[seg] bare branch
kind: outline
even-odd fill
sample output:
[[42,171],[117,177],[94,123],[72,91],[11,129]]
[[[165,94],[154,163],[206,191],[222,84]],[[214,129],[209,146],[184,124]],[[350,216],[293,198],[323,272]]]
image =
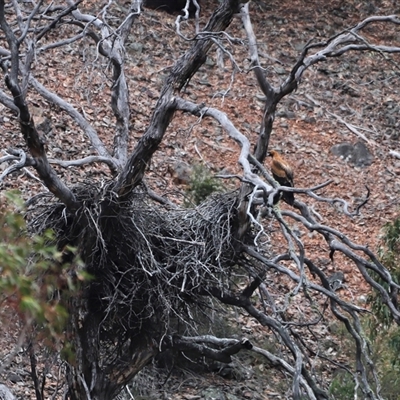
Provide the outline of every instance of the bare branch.
[[242,167],[244,172],[243,176],[244,180],[252,183],[262,189],[267,193],[271,190],[271,187],[266,184],[261,178],[252,171],[249,161],[248,161],[250,153],[250,143],[246,136],[239,132],[229,119],[225,113],[213,108],[200,106],[187,100],[180,98],[176,98],[176,109],[189,112],[200,117],[209,116],[218,121],[222,127],[226,130],[230,137],[236,141],[241,146],[241,151],[238,160]]
[[40,177],[52,193],[64,203],[69,209],[76,209],[78,206],[74,195],[64,183],[59,178],[48,162],[43,143],[41,141],[35,127],[18,81],[19,67],[19,44],[13,32],[5,19],[4,8],[4,0],[0,0],[0,24],[1,28],[5,34],[11,54],[11,68],[5,79],[8,88],[12,94],[15,105],[19,108],[20,125],[23,136],[36,163],[35,168],[38,172]]
[[62,18],[71,13],[78,8],[76,7],[84,0],[78,0],[74,3],[70,1],[70,6],[57,15],[57,16],[49,25],[42,29],[42,31],[38,34],[36,38],[37,42],[39,41],[51,30],[60,22]]
[[[236,354],[243,349],[251,349],[252,345],[249,340],[245,339],[240,340],[230,339],[219,339],[210,335],[203,335],[205,336],[190,337],[168,336],[163,338],[162,349],[167,349],[168,348],[180,351],[189,351],[193,352],[199,356],[203,356],[225,363],[233,362],[231,356]],[[217,349],[211,347],[211,345],[217,347]]]
[[394,151],[395,150],[390,150],[389,153],[391,155],[394,157],[395,157],[400,159],[400,152]]
[[[369,17],[357,25],[353,28],[335,36],[324,43],[308,44],[303,50],[298,60],[292,69],[289,76],[281,86],[276,89],[272,87],[265,77],[262,69],[259,63],[256,41],[250,20],[247,3],[241,9],[241,13],[243,24],[247,34],[249,42],[249,50],[254,72],[261,89],[266,96],[266,101],[265,108],[257,145],[254,154],[257,160],[262,162],[265,157],[268,146],[277,103],[286,95],[293,92],[297,87],[305,70],[318,62],[326,60],[327,57],[337,57],[351,50],[362,51],[369,50],[381,53],[396,53],[400,52],[400,47],[395,47],[371,44],[358,33],[366,26],[375,22],[390,22],[396,24],[400,23],[399,19],[396,15],[388,16],[382,16]],[[313,55],[307,57],[308,51],[313,48],[322,48],[323,48]]]
[[[55,93],[51,92],[42,85],[37,79],[30,75],[30,82],[37,91],[40,94],[47,100],[56,105],[68,113],[77,123],[85,133],[89,139],[91,144],[93,147],[101,157],[108,158],[113,159],[99,137],[97,133],[94,129],[82,115],[69,103],[64,100]],[[116,164],[119,165],[118,161],[114,160]]]
[[86,32],[82,32],[70,38],[68,38],[52,43],[43,46],[37,49],[39,53],[42,52],[59,47],[65,46],[65,45],[73,43],[85,37],[87,34]]
[[[341,198],[330,198],[324,197],[314,193],[315,190],[326,186],[326,184],[322,184],[310,189],[303,189],[297,188],[294,190],[290,190],[285,188],[281,188],[284,190],[296,193],[304,193],[317,200],[321,202],[325,202],[332,205],[341,205],[343,213],[349,217],[353,217],[358,215],[362,207],[369,201],[370,191],[368,187],[366,187],[367,191],[366,195],[360,204],[359,203],[353,212],[349,212],[349,206],[348,202]],[[328,182],[331,183],[331,181]]]
[[0,374],[1,374],[9,369],[12,362],[14,358],[20,351],[26,341],[29,332],[31,328],[34,323],[34,320],[30,317],[25,323],[23,327],[19,333],[17,342],[14,347],[0,366]]
[[[290,91],[295,82],[299,82],[304,71],[312,65],[324,60],[328,57],[337,57],[351,50],[360,51],[370,50],[382,53],[396,53],[400,52],[400,47],[392,47],[377,45],[366,44],[367,40],[359,35],[359,31],[369,24],[376,22],[391,22],[398,25],[400,21],[396,15],[390,16],[376,16],[370,17],[361,22],[353,28],[333,37],[325,43],[312,44],[305,47],[298,61],[285,82],[281,87],[281,91],[286,93]],[[316,53],[306,57],[308,50],[317,47],[324,47]]]
[[43,0],[39,0],[36,5],[28,17],[26,22],[23,24],[25,25],[24,30],[18,40],[19,44],[22,44],[28,33],[30,26],[31,21],[33,18],[37,13],[43,2]]
[[268,81],[266,80],[263,69],[261,68],[258,56],[257,43],[256,39],[250,19],[249,12],[249,2],[242,5],[241,10],[241,16],[244,28],[247,34],[248,39],[249,43],[249,51],[251,59],[251,67],[254,71],[256,77],[260,88],[267,98],[273,96],[275,91]]
[[16,113],[19,113],[19,111],[18,107],[14,104],[13,99],[2,91],[0,89],[0,101],[2,104]]
[[73,166],[82,166],[88,164],[99,163],[103,163],[110,167],[110,171],[114,174],[116,174],[118,170],[117,165],[112,158],[99,156],[90,156],[80,159],[67,161],[63,160],[53,159],[49,159],[49,163],[58,165],[64,168],[67,168]]
[[18,160],[18,162],[13,165],[10,166],[3,171],[0,176],[0,182],[8,175],[13,172],[21,169],[25,166],[26,160],[26,155],[24,151],[22,150],[18,150],[19,159],[15,156],[13,155],[4,157],[0,159],[0,163],[3,162],[9,161],[10,159],[14,160]]
[[374,141],[370,139],[369,139],[363,134],[353,125],[348,123],[342,118],[336,114],[327,111],[329,115],[331,115],[336,118],[339,122],[343,124],[352,132],[369,144],[375,146],[377,146],[377,143]]
[[[125,19],[108,1],[92,15],[82,13],[74,0],[67,0],[67,6],[58,7],[31,5],[28,12],[22,3],[12,0],[16,12],[12,17],[14,32],[8,26],[4,14],[5,0],[0,0],[0,24],[7,37],[10,50],[0,49],[1,63],[12,98],[0,91],[0,102],[19,113],[21,128],[32,155],[20,150],[9,150],[0,163],[9,163],[0,175],[0,180],[12,172],[30,166],[36,168],[41,179],[61,201],[38,201],[45,193],[28,200],[32,230],[42,231],[52,227],[59,248],[77,247],[85,269],[94,278],[84,283],[78,295],[70,299],[68,335],[75,350],[75,361],[67,366],[68,396],[72,398],[75,391],[90,399],[101,393],[103,399],[114,398],[136,373],[163,350],[190,352],[229,364],[240,350],[251,350],[263,356],[271,366],[290,376],[292,398],[328,399],[327,363],[349,372],[365,398],[379,399],[379,382],[374,380],[374,367],[360,321],[361,316],[371,311],[347,300],[352,294],[352,285],[346,283],[347,270],[334,263],[334,257],[344,258],[360,272],[365,282],[380,295],[396,322],[400,324],[397,296],[400,288],[378,257],[342,232],[325,224],[324,218],[299,198],[308,198],[334,206],[347,216],[355,216],[369,199],[369,189],[360,204],[328,196],[330,180],[308,188],[279,186],[262,162],[266,155],[277,103],[296,88],[305,69],[314,63],[350,50],[397,51],[394,47],[369,44],[360,33],[363,27],[380,19],[370,19],[322,43],[308,43],[286,81],[277,89],[268,80],[259,59],[259,51],[249,15],[249,4],[239,6],[238,0],[222,0],[204,30],[200,31],[198,1],[191,1],[196,7],[195,35],[189,38],[193,47],[177,61],[163,87],[146,131],[128,158],[129,115],[128,82],[125,78],[125,42],[133,21],[140,13],[141,1],[132,1]],[[240,189],[213,195],[193,209],[183,209],[147,187],[142,177],[177,110],[197,117],[199,125],[211,117],[237,144],[237,159],[241,173],[235,176],[241,183]],[[239,10],[248,40],[251,68],[266,99],[259,137],[252,156],[253,145],[225,112],[183,99],[178,94],[203,64],[210,49],[215,44],[230,57],[236,72],[235,52],[223,46],[239,42],[224,31]],[[75,42],[86,36],[93,40],[99,54],[109,60],[112,71],[111,104],[116,123],[116,138],[111,152],[85,117],[85,113],[47,89],[30,73],[32,59],[43,51]],[[25,97],[31,85],[43,98],[66,112],[78,124],[98,154],[75,160],[47,159]],[[239,308],[243,317],[258,323],[275,347],[274,352],[254,347],[248,340],[229,339],[199,334],[197,315],[213,310],[225,309],[227,305]],[[104,163],[117,176],[106,182],[81,181],[70,190],[59,185],[49,170],[51,163],[62,167],[83,166],[90,163]],[[355,349],[355,366],[341,364],[325,346],[326,330],[331,321],[340,323],[350,333]],[[281,191],[301,194],[288,210],[277,203]],[[69,24],[62,33],[72,35],[64,40],[47,38],[49,32],[64,23]],[[317,240],[325,242],[317,255],[309,256]],[[39,50],[34,48],[36,32],[44,42]],[[17,34],[21,36],[25,53],[20,52]],[[182,326],[190,337],[178,335]],[[355,134],[361,134],[356,127],[346,124]],[[186,0],[185,12],[188,17],[190,0]],[[177,19],[178,35],[184,31]],[[316,236],[311,241],[304,228]],[[386,21],[397,23],[397,17],[392,16]],[[67,14],[72,16],[72,20],[63,20]],[[207,327],[211,333],[213,320]]]
[[[180,91],[184,85],[188,82],[206,60],[206,56],[213,43],[212,39],[203,39],[197,41],[189,51],[179,59],[173,68],[170,75],[161,91],[160,97],[157,103],[148,128],[146,132],[139,141],[117,182],[116,190],[119,194],[121,200],[125,199],[139,183],[142,179],[145,168],[162,139],[175,111],[176,105],[174,97],[175,92]],[[224,0],[220,7],[213,14],[204,30],[210,32],[215,32],[224,31],[229,24],[238,8],[238,0]]]
[[[291,259],[289,255],[282,255],[278,256],[271,260],[270,260],[263,256],[253,248],[249,246],[245,246],[244,251],[251,256],[260,261],[267,267],[275,270],[288,276],[293,282],[299,283],[301,280],[300,276],[295,273],[290,269],[279,263],[280,261],[285,260],[289,260]],[[326,286],[323,280],[324,285],[322,286],[316,284],[311,282],[306,282],[306,287],[323,294],[339,305],[348,312],[352,311],[359,312],[367,312],[367,310],[363,308],[354,305],[343,300],[334,292],[330,286],[328,281],[326,279]],[[309,262],[305,259],[306,264],[309,266]]]
[[[361,246],[354,243],[345,235],[338,231],[328,226],[319,224],[312,220],[310,216],[306,218],[294,213],[290,211],[285,211],[281,213],[286,215],[300,222],[311,231],[316,231],[322,234],[326,239],[331,249],[331,258],[336,250],[344,254],[355,263],[367,282],[381,294],[383,301],[388,307],[396,322],[400,325],[400,312],[397,308],[397,298],[391,298],[386,290],[367,273],[367,269],[371,270],[378,274],[391,288],[391,293],[396,293],[400,288],[400,286],[394,282],[389,272],[366,246]],[[355,251],[364,253],[368,259],[360,257]]]
[[6,400],[16,400],[16,398],[12,393],[5,385],[1,384],[0,385],[0,398]]
[[[254,345],[251,350],[256,353],[260,354],[266,358],[273,367],[277,368],[281,368],[289,372],[293,376],[296,372],[295,368],[291,366],[291,365],[281,358],[280,358],[266,350],[258,347]],[[309,399],[317,399],[314,394],[312,388],[308,384],[306,380],[301,376],[299,376],[299,382],[306,391]]]
[[274,332],[280,336],[285,345],[290,351],[294,359],[294,365],[292,373],[294,377],[293,382],[293,393],[294,398],[300,398],[300,381],[303,377],[312,388],[318,399],[326,399],[328,398],[325,392],[317,386],[313,380],[309,375],[303,365],[303,356],[300,349],[290,337],[289,333],[280,322],[257,310],[252,304],[249,297],[242,296],[238,296],[234,294],[223,291],[215,287],[210,287],[204,290],[204,294],[209,294],[219,299],[222,303],[237,306],[244,309],[264,326],[270,327]]
[[78,10],[73,12],[74,17],[79,21],[83,21],[95,25],[101,29],[102,37],[101,42],[94,33],[89,35],[99,44],[101,43],[101,53],[111,60],[113,68],[113,84],[111,94],[111,106],[116,119],[116,131],[114,137],[114,148],[113,155],[118,161],[120,165],[125,165],[127,159],[130,119],[129,93],[124,71],[125,40],[130,30],[135,18],[140,14],[141,1],[132,0],[128,16],[124,20],[116,31],[111,33],[107,26],[98,18],[83,14]]

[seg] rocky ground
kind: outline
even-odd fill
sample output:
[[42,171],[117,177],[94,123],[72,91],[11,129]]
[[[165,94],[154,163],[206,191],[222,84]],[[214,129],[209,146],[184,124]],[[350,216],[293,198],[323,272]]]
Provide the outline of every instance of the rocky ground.
[[[382,226],[399,214],[400,174],[399,144],[400,126],[400,56],[351,52],[341,57],[328,60],[309,69],[297,91],[282,101],[277,112],[270,146],[281,151],[295,168],[295,186],[305,188],[333,180],[323,191],[324,196],[344,198],[354,208],[370,189],[370,199],[357,217],[349,218],[339,209],[298,195],[321,215],[323,223],[340,230],[356,242],[378,250]],[[259,46],[260,61],[272,83],[276,86],[285,79],[304,45],[311,39],[325,40],[371,15],[400,14],[400,9],[395,0],[362,2],[286,0],[255,1],[250,5],[252,22]],[[182,201],[185,191],[187,167],[202,163],[216,174],[231,175],[240,174],[237,145],[211,120],[201,124],[193,117],[177,115],[150,167],[147,181],[153,189],[177,201]],[[204,399],[283,399],[287,398],[283,376],[275,370],[269,371],[261,361],[247,355],[240,355],[230,370],[203,374],[184,368],[174,371],[168,380],[166,374],[154,377],[146,372],[138,377],[134,388],[143,398],[187,400]],[[134,26],[128,47],[129,57],[127,75],[131,86],[133,146],[145,130],[163,80],[176,59],[190,44],[177,37],[174,28],[175,16],[145,9],[142,19]],[[237,63],[236,69],[225,55],[223,67],[214,52],[185,90],[185,96],[197,103],[203,103],[223,110],[239,129],[254,143],[262,118],[263,96],[250,69],[246,46],[228,47]],[[66,47],[48,55],[44,64],[35,66],[35,74],[46,86],[82,108],[107,144],[113,143],[107,129],[112,123],[108,96],[109,86],[100,68],[95,63],[96,55],[83,41],[80,49]],[[32,94],[32,106],[38,119],[50,118],[52,129],[47,138],[49,157],[65,159],[79,158],[93,153],[83,135],[64,113],[56,113]],[[306,251],[315,255],[327,272],[343,271],[345,279],[344,296],[357,302],[363,302],[369,288],[352,264],[340,258],[331,263],[325,246],[321,239],[298,227],[306,245]],[[0,379],[15,391],[20,399],[34,398],[26,358],[21,352]],[[0,145],[2,149],[23,144],[14,119],[2,108]],[[107,177],[109,173],[105,167],[92,166],[78,169],[59,169],[60,174],[70,183]],[[367,30],[368,38],[376,42],[400,46],[400,29],[385,23]],[[13,174],[2,183],[1,190],[19,187],[26,198],[41,189],[40,184],[25,174]],[[0,326],[1,360],[10,352],[17,340],[18,321],[10,317],[10,324]],[[262,341],[268,333],[244,316],[234,315],[237,332]],[[368,152],[361,163],[339,155],[337,146],[344,144],[352,151],[356,145]],[[62,398],[52,395],[58,384],[57,370],[48,370],[47,375],[46,398]],[[234,37],[245,40],[240,18],[236,18],[227,32]],[[279,237],[271,235],[272,246],[279,248]],[[236,187],[237,181],[233,179],[225,181],[226,187]],[[88,92],[88,82],[97,87],[96,93]],[[46,353],[39,360],[45,367]],[[183,31],[189,35],[190,27]]]

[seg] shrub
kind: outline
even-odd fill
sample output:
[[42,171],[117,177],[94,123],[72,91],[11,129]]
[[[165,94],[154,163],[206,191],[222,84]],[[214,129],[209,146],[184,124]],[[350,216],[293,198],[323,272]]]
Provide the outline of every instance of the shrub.
[[219,180],[214,176],[212,174],[210,170],[202,164],[194,165],[189,184],[187,191],[187,195],[186,204],[187,206],[200,204],[204,200],[213,193],[217,192],[221,192],[223,190],[223,186]]
[[[76,283],[86,278],[83,272],[71,274],[70,265],[63,264],[63,256],[66,251],[74,253],[74,249],[70,248],[60,251],[56,248],[53,231],[47,231],[40,235],[29,235],[25,221],[23,203],[17,192],[7,192],[0,197],[0,224],[2,228],[0,232],[0,303],[3,311],[0,315],[0,321],[5,310],[11,310],[19,316],[25,325],[34,326],[42,338],[53,340],[61,337],[68,316],[66,300],[77,287]],[[74,259],[74,265],[79,265],[78,260]]]
[[[398,326],[393,323],[393,319],[389,311],[382,301],[380,296],[377,292],[371,294],[368,298],[368,302],[374,315],[368,318],[369,336],[373,345],[373,361],[375,361],[381,380],[382,389],[381,394],[386,399],[397,399],[400,392],[400,360],[399,356],[400,352],[400,330]],[[391,223],[386,224],[383,228],[382,244],[379,250],[380,260],[390,272],[394,281],[400,283],[400,216]],[[374,277],[382,286],[387,287],[377,276]]]

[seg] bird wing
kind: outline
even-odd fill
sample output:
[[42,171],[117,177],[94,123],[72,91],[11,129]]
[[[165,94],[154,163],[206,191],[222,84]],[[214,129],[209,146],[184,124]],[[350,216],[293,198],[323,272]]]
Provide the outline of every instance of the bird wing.
[[[287,186],[293,186],[293,171],[291,167],[283,160],[278,158],[279,157],[273,157],[273,160],[271,168],[273,175],[274,175],[282,180],[284,180],[288,182]],[[278,181],[279,183],[279,179],[277,179]]]

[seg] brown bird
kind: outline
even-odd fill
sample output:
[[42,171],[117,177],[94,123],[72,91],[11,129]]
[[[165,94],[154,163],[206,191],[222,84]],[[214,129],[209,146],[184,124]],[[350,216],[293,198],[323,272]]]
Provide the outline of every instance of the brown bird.
[[[291,167],[287,161],[276,151],[272,149],[268,155],[272,156],[272,160],[271,169],[274,179],[282,186],[294,187],[293,180],[293,171]],[[282,199],[290,205],[293,205],[294,201],[294,194],[290,192],[282,192]]]

